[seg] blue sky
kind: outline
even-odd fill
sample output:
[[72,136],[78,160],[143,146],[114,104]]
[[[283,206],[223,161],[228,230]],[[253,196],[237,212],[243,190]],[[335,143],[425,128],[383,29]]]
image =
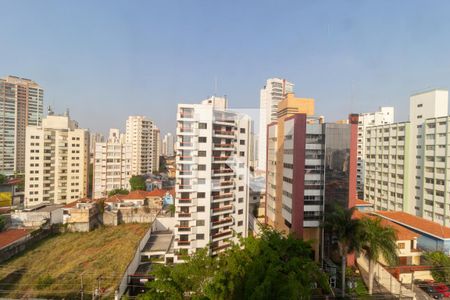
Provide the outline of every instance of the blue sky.
[[205,1],[184,0],[144,1],[3,1],[0,7],[0,76],[11,74],[34,79],[46,89],[45,103],[62,112],[67,107],[82,127],[104,132],[111,127],[123,128],[127,116],[133,114],[146,115],[154,120],[163,132],[174,131],[177,103],[195,103],[213,94],[215,77],[218,83],[217,94],[226,94],[232,106],[244,108],[257,108],[259,104],[259,91],[268,77],[284,77],[295,83],[297,96],[316,98],[316,113],[324,115],[329,122],[344,118],[351,112],[375,111],[380,105],[393,105],[396,109],[396,120],[401,121],[408,119],[408,98],[411,93],[433,87],[450,88],[450,1],[337,1]]

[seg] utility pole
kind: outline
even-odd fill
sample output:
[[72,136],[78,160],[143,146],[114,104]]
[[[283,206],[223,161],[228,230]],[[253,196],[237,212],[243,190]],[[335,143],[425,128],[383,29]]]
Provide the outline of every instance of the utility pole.
[[81,273],[81,277],[80,281],[81,279],[80,286],[80,299],[83,300],[84,300],[84,294],[83,279],[83,273]]

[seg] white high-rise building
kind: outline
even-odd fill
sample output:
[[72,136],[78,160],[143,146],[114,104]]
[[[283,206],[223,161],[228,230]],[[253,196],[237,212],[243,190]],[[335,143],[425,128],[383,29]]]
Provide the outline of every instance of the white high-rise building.
[[174,143],[175,145],[174,137],[171,133],[167,133],[164,137],[162,144],[162,155],[167,156],[173,156],[174,154]]
[[33,206],[38,204],[47,203],[61,204],[68,203],[87,196],[88,190],[89,139],[89,134],[88,130],[79,128],[77,122],[71,119],[67,113],[63,115],[55,115],[50,110],[48,116],[42,120],[42,126],[28,126],[26,132],[25,186],[25,207]]
[[130,144],[132,153],[131,164],[131,175],[140,175],[149,174],[158,170],[159,166],[159,149],[160,145],[159,138],[159,130],[152,121],[143,116],[130,116],[126,122],[126,143]]
[[365,200],[374,203],[376,210],[401,210],[450,227],[450,194],[446,187],[450,185],[450,160],[448,156],[450,128],[450,118],[448,114],[448,91],[436,89],[415,94],[410,97],[410,113],[409,122],[384,125],[367,128],[366,133]]
[[109,192],[115,189],[130,189],[130,185],[129,181],[131,177],[131,145],[126,143],[124,134],[120,134],[119,129],[110,129],[109,136],[107,142],[98,142],[95,144],[94,159],[93,184],[93,198],[99,198],[107,196]]
[[260,90],[260,111],[259,126],[258,149],[258,170],[265,171],[266,169],[267,129],[267,125],[277,120],[277,115],[278,103],[285,98],[286,94],[294,92],[294,85],[285,79],[275,78],[267,79],[266,85]]
[[44,91],[38,84],[31,80],[13,76],[9,76],[0,80],[0,173],[7,175],[12,175],[15,173],[23,173],[25,170],[25,150],[26,126],[37,126],[41,125],[43,112],[43,97]]
[[380,107],[379,111],[374,112],[370,113],[363,113],[359,114],[358,123],[357,163],[357,189],[359,197],[363,198],[364,188],[364,172],[365,144],[366,140],[365,135],[366,130],[368,127],[388,124],[392,124],[394,121],[394,107]]
[[227,109],[227,99],[219,97],[213,97],[205,100],[200,104],[178,104],[177,121],[176,192],[175,203],[176,211],[175,250],[180,253],[184,251],[191,253],[208,246],[211,254],[215,255],[229,247],[231,241],[238,242],[240,236],[246,237],[248,233],[249,163],[249,134],[251,123],[249,117]]

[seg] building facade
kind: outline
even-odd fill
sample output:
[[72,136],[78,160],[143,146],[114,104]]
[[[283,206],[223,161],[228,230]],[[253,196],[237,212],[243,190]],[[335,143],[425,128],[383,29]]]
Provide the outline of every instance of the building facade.
[[357,181],[358,197],[363,200],[364,196],[364,178],[365,170],[364,172],[365,150],[366,149],[365,142],[366,140],[365,135],[367,127],[389,124],[394,123],[394,107],[380,107],[379,111],[374,112],[370,113],[363,113],[359,114],[358,123],[358,139],[357,168]]
[[93,194],[93,198],[99,198],[107,196],[109,192],[115,189],[130,189],[130,185],[129,181],[131,177],[131,145],[125,142],[125,136],[120,133],[118,129],[110,129],[109,137],[106,143],[96,143],[94,149]]
[[131,161],[131,175],[142,175],[149,174],[158,170],[159,166],[159,130],[153,122],[144,116],[130,116],[126,122],[126,143],[131,145],[132,156]]
[[28,126],[26,132],[25,184],[25,205],[27,207],[45,203],[56,204],[65,204],[87,196],[88,192],[89,139],[89,132],[85,129],[79,128],[77,122],[71,119],[67,113],[64,115],[56,115],[50,110],[48,116],[42,120],[42,126]]
[[1,174],[12,175],[15,173],[24,173],[25,169],[25,150],[26,126],[37,126],[41,125],[43,112],[43,99],[44,91],[38,84],[31,80],[13,76],[9,76],[0,80],[0,170]]
[[265,171],[266,169],[266,160],[267,138],[267,126],[272,122],[277,120],[278,103],[283,100],[288,93],[294,93],[294,85],[285,79],[275,78],[267,79],[266,85],[260,90],[260,108],[258,145],[257,166],[258,170]]
[[163,141],[162,142],[162,155],[167,156],[174,156],[174,148],[175,142],[174,137],[171,133],[167,133],[164,137]]
[[447,189],[449,175],[447,150],[449,146],[448,135],[448,91],[437,89],[415,94],[410,97],[410,118],[409,122],[367,128],[366,147],[366,180],[364,192],[367,201],[374,203],[376,210],[392,210],[406,212],[450,227],[450,195]]
[[178,104],[177,118],[176,195],[175,200],[176,214],[175,248],[177,252],[185,252],[192,253],[201,248],[208,246],[213,256],[229,247],[231,241],[238,242],[240,236],[246,237],[248,233],[248,224],[249,170],[248,166],[249,136],[251,121],[247,116],[227,109],[227,99],[218,97],[213,97],[205,100],[200,104]]
[[268,126],[268,159],[267,174],[266,221],[271,226],[306,240],[311,240],[316,261],[318,260],[321,252],[322,235],[321,226],[326,208],[332,209],[334,205],[349,207],[353,206],[356,195],[356,151],[357,121],[351,118],[349,124],[338,124],[324,123],[323,117],[315,117],[310,113],[304,113],[306,103],[302,103],[293,99],[289,104],[289,98],[279,103],[279,120]]

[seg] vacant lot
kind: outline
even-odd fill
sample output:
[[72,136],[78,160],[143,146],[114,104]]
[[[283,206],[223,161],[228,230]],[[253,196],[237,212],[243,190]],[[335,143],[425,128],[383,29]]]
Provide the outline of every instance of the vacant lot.
[[149,224],[129,224],[103,228],[87,233],[66,233],[53,236],[42,241],[20,255],[0,266],[0,297],[40,297],[53,298],[80,299],[81,282],[83,282],[84,299],[90,299],[94,289],[99,286],[104,296],[108,298],[112,297],[124,271],[134,254],[137,244],[148,228]]

